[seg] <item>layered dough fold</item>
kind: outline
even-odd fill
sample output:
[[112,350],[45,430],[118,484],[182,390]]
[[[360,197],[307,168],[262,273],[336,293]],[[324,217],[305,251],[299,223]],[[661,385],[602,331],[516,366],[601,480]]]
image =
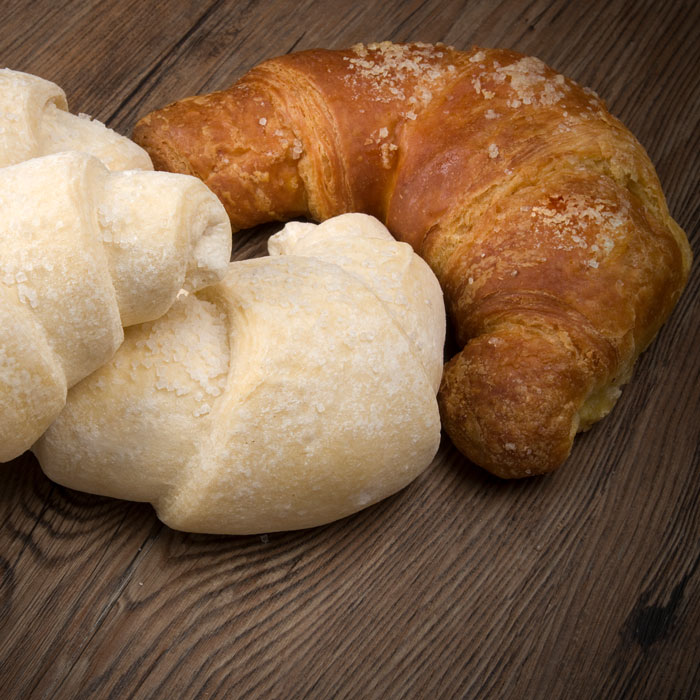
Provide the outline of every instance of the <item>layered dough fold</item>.
[[111,170],[142,169],[153,169],[150,159],[145,151],[129,139],[106,127],[100,122],[85,115],[74,115],[69,112],[65,93],[58,85],[37,76],[5,68],[0,70],[0,167],[14,164],[36,157],[64,151],[84,151],[97,157]]
[[436,392],[440,381],[445,324],[442,294],[433,273],[408,245],[395,242],[385,228],[371,217],[351,213],[320,225],[292,223],[269,241],[271,256],[232,263],[222,283],[179,298],[164,318],[127,329],[125,341],[112,360],[70,391],[67,406],[34,449],[47,475],[62,484],[94,493],[154,503],[160,518],[173,528],[199,532],[241,534],[310,527],[348,515],[401,489],[427,467],[437,450],[441,434]]
[[143,171],[110,172],[100,160],[83,152],[71,151],[36,158],[0,169],[0,350],[0,461],[9,461],[29,448],[60,412],[68,389],[110,359],[123,339],[123,326],[156,319],[168,310],[181,288],[195,290],[217,281],[225,271],[231,248],[230,224],[217,198],[198,180],[189,176]]

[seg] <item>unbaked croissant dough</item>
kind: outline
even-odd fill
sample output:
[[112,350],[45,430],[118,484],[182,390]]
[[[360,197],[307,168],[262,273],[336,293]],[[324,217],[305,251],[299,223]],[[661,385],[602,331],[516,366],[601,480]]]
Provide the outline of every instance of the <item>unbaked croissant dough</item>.
[[107,128],[103,124],[84,115],[77,116],[69,113],[65,93],[60,87],[51,82],[30,74],[8,69],[0,69],[0,167],[18,163],[31,158],[63,151],[81,150],[97,157],[111,170],[142,169],[152,169],[150,158],[144,150],[127,138]]
[[0,462],[12,459],[30,447],[63,408],[67,390],[111,357],[123,339],[122,326],[153,320],[167,311],[181,288],[198,289],[221,279],[230,258],[231,232],[226,213],[216,197],[195,177],[142,170],[111,172],[96,158],[80,152],[67,152],[36,158],[0,169],[0,406]]
[[440,425],[436,396],[441,374],[445,319],[441,290],[431,271],[407,244],[397,243],[380,223],[367,215],[347,214],[319,225],[292,223],[270,240],[270,257],[231,263],[228,274],[220,284],[180,298],[162,319],[126,330],[126,339],[113,360],[71,390],[65,410],[33,449],[47,475],[61,484],[85,491],[155,504],[160,519],[176,529],[199,532],[241,534],[310,527],[340,518],[390,495],[410,482],[430,463],[439,445]]

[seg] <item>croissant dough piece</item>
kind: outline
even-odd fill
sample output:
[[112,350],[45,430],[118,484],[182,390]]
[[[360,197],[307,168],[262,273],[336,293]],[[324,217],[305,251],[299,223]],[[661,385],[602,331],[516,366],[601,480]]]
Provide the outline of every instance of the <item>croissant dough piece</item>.
[[548,472],[567,459],[575,434],[610,412],[638,357],[671,311],[687,279],[692,254],[685,235],[670,216],[656,173],[643,148],[596,96],[533,58],[504,50],[457,51],[442,45],[384,43],[338,51],[314,50],[283,56],[261,63],[226,91],[181,100],[140,120],[133,138],[148,150],[157,168],[199,175],[223,200],[235,229],[305,214],[320,220],[348,211],[364,211],[380,218],[398,239],[409,242],[426,260],[439,278],[461,350],[446,366],[439,398],[444,427],[460,450],[478,464],[505,478]]
[[197,532],[243,534],[310,527],[338,519],[382,499],[406,485],[430,463],[440,443],[440,422],[436,396],[441,370],[446,318],[439,284],[426,264],[405,244],[397,243],[379,222],[361,214],[350,214],[321,224],[290,224],[270,241],[272,256],[232,263],[223,282],[180,299],[162,319],[126,330],[126,339],[113,360],[71,390],[65,410],[33,448],[47,476],[69,487],[115,497],[153,502],[161,519],[173,528]]
[[111,170],[142,169],[152,169],[152,164],[146,152],[132,141],[107,128],[103,124],[84,115],[78,116],[69,113],[64,91],[54,83],[33,75],[8,69],[0,69],[0,167],[15,164],[34,157],[72,150],[84,151],[99,158]]
[[188,176],[148,171],[109,172],[97,158],[78,152],[67,152],[32,159],[0,170],[0,428],[0,461],[9,461],[30,447],[62,409],[68,389],[112,357],[123,338],[122,326],[153,320],[167,311],[181,288],[198,289],[219,280],[226,270],[231,250],[231,229],[221,202],[197,179]]

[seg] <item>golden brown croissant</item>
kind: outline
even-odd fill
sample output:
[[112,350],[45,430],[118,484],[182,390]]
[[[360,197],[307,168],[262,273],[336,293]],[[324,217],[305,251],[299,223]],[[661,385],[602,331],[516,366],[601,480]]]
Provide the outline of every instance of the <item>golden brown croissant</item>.
[[532,58],[504,50],[457,51],[442,45],[380,43],[339,51],[313,50],[271,59],[254,68],[227,91],[186,99],[151,114],[137,124],[133,138],[149,152],[157,168],[196,174],[223,200],[235,229],[270,220],[306,216],[322,220],[343,212],[362,211],[382,219],[397,238],[410,243],[426,259],[440,280],[461,351],[446,364],[440,395],[442,422],[458,448],[475,462],[501,476],[514,477],[551,471],[569,455],[574,435],[610,412],[635,362],[669,314],[687,279],[692,254],[684,233],[671,218],[656,173],[641,144],[608,112],[599,97]]

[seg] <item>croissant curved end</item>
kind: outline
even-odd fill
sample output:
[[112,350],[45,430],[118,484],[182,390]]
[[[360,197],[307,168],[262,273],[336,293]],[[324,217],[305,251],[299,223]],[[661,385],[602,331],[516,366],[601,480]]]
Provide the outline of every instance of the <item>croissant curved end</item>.
[[569,456],[576,433],[587,428],[608,413],[620,393],[619,388],[599,390],[600,378],[587,367],[579,352],[557,333],[549,335],[532,328],[510,327],[474,338],[446,364],[438,398],[443,426],[457,447],[475,463],[502,478],[518,478],[547,473],[557,469]]

